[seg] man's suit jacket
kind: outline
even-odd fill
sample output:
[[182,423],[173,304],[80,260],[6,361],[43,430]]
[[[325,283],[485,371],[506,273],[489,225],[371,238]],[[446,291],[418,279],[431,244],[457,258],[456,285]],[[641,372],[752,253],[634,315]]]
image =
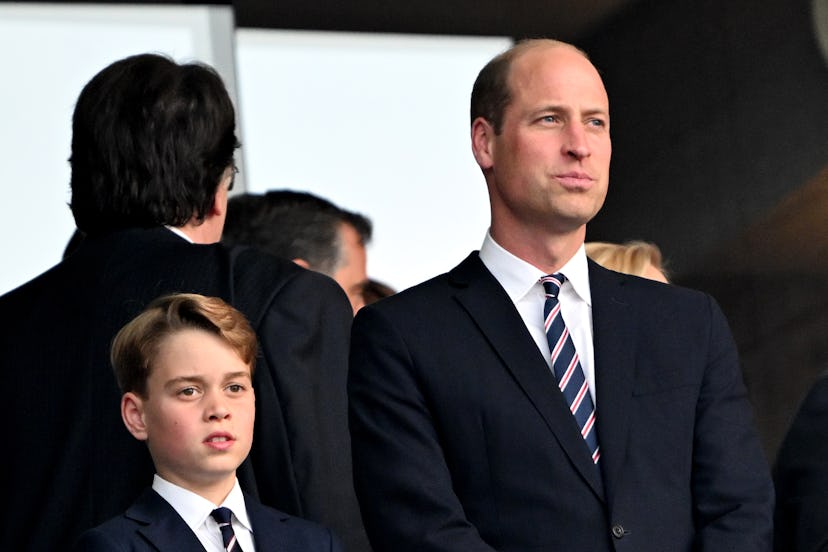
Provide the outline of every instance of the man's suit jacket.
[[271,507],[330,526],[352,551],[367,549],[352,483],[347,424],[346,374],[351,310],[343,291],[331,279],[255,250],[191,244],[164,228],[127,230],[86,240],[76,252],[50,270],[0,299],[2,377],[8,386],[6,427],[13,442],[7,446],[0,483],[5,495],[14,499],[14,508],[0,518],[0,543],[12,550],[56,550],[73,541],[82,532],[124,511],[138,493],[150,484],[154,470],[145,444],[135,440],[124,427],[119,414],[120,395],[108,357],[114,334],[157,296],[173,292],[193,292],[224,298],[247,315],[259,337],[260,349],[254,380],[257,411],[252,452],[237,474],[243,488]]
[[[182,552],[204,550],[195,534],[167,501],[149,488],[125,513],[84,533],[72,549],[76,552]],[[252,528],[257,552],[341,552],[341,546],[328,529],[302,519],[293,517],[262,505],[251,496],[245,494],[245,504]]]
[[505,291],[474,253],[449,273],[360,311],[353,327],[349,389],[355,482],[368,534],[375,551],[581,551],[678,552],[688,550],[762,551],[770,548],[773,493],[767,466],[754,429],[734,345],[725,321],[714,301],[704,294],[612,272],[590,262],[600,463],[596,468],[552,374]]
[[818,379],[806,397],[780,447],[774,472],[777,493],[775,547],[776,552],[811,552],[828,551],[828,372]]

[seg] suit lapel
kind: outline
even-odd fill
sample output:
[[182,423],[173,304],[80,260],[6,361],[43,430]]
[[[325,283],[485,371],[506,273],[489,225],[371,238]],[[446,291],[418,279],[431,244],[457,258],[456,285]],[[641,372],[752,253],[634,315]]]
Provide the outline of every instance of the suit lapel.
[[125,516],[145,525],[137,531],[160,552],[179,552],[183,550],[202,550],[202,546],[195,534],[178,514],[170,504],[154,491],[150,489],[141,496],[126,512]]
[[553,376],[513,304],[504,290],[479,259],[478,254],[474,253],[450,273],[450,280],[458,289],[455,298],[468,313],[540,415],[576,469],[599,498],[604,498],[600,474],[593,464],[588,450]]
[[629,429],[629,410],[631,406],[634,379],[636,330],[639,324],[636,318],[636,309],[626,289],[628,277],[611,272],[590,261],[589,270],[592,299],[593,335],[596,382],[597,416],[597,431],[602,454],[600,462],[609,505],[612,502],[626,453]]
[[252,528],[254,540],[258,550],[265,550],[276,548],[289,552],[296,546],[282,522],[290,517],[286,515],[281,515],[278,523],[274,520],[273,511],[267,509],[251,495],[245,493],[245,504]]

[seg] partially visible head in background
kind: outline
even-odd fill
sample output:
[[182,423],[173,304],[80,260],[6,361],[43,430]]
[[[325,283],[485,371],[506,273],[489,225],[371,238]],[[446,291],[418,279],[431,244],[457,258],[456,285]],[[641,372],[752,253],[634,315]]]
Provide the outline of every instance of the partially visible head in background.
[[668,281],[660,249],[654,244],[643,241],[630,241],[622,244],[618,244],[603,242],[586,242],[585,247],[587,256],[604,267],[616,271],[667,283]]
[[364,286],[363,295],[365,305],[368,305],[397,293],[396,290],[390,286],[384,283],[374,279],[369,279]]
[[243,194],[230,198],[222,241],[229,245],[252,245],[272,254],[295,262],[307,268],[327,275],[336,280],[346,293],[355,312],[364,305],[363,290],[367,280],[366,246],[371,239],[372,227],[370,220],[363,215],[340,208],[329,201],[309,193],[286,190],[272,190],[263,195]]

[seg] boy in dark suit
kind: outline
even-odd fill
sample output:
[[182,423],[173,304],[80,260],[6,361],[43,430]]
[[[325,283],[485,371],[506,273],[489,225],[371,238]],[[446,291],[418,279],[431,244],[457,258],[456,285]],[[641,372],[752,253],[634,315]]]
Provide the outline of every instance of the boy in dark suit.
[[352,310],[344,293],[333,279],[252,248],[226,247],[219,243],[235,173],[235,110],[221,78],[211,67],[197,63],[180,63],[156,54],[139,54],[111,63],[85,85],[74,106],[71,156],[70,205],[83,241],[64,261],[0,298],[0,319],[16,321],[0,334],[3,377],[12,388],[31,390],[7,398],[8,426],[17,428],[16,446],[5,455],[0,487],[16,501],[0,518],[0,541],[5,550],[60,551],[85,531],[124,511],[146,486],[155,470],[148,449],[125,432],[117,411],[122,395],[112,373],[108,351],[117,332],[157,297],[180,291],[221,298],[244,314],[257,334],[260,351],[253,381],[258,412],[253,448],[236,473],[242,488],[272,508],[331,527],[350,552],[369,551],[353,487],[347,419],[347,361]]
[[75,547],[79,550],[196,550],[233,551],[339,551],[340,545],[330,531],[311,522],[295,518],[261,504],[253,497],[242,492],[235,471],[248,455],[252,446],[255,411],[255,398],[252,381],[257,349],[256,334],[242,314],[220,299],[194,294],[177,294],[161,297],[119,331],[113,343],[111,358],[122,394],[121,414],[128,431],[138,440],[146,441],[156,469],[153,484],[125,513],[83,534]]

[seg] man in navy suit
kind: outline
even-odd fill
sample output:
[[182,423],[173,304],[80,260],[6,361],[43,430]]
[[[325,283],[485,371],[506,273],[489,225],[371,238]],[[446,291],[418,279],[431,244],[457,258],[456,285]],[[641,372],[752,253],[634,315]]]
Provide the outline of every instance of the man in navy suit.
[[267,552],[339,552],[339,543],[327,529],[261,505],[255,498],[242,492],[235,471],[251,450],[255,412],[255,395],[252,384],[257,348],[256,334],[244,316],[221,299],[195,294],[175,294],[159,298],[118,333],[112,345],[112,363],[123,395],[120,406],[122,419],[129,432],[140,441],[145,441],[157,470],[151,487],[123,515],[83,534],[75,547],[76,551],[147,550],[165,551],[204,550],[218,552]]
[[224,84],[212,68],[195,63],[180,64],[159,55],[143,54],[116,61],[94,76],[81,92],[74,110],[71,161],[71,209],[84,239],[60,264],[0,298],[0,317],[8,323],[0,338],[3,378],[16,392],[7,397],[8,425],[15,428],[15,445],[5,454],[0,486],[16,503],[0,519],[0,542],[9,550],[60,550],[84,531],[125,510],[153,478],[153,466],[145,447],[130,437],[116,413],[120,395],[110,368],[108,351],[114,334],[158,295],[189,291],[222,298],[246,314],[258,335],[261,350],[254,379],[258,409],[253,448],[238,473],[242,488],[268,506],[330,526],[352,552],[368,549],[353,488],[347,420],[346,382],[351,311],[345,294],[332,279],[256,250],[219,245],[234,175],[234,155],[237,145],[234,108]]
[[[702,293],[614,272],[588,261],[584,252],[585,225],[600,210],[607,192],[611,151],[608,98],[598,72],[579,49],[553,40],[525,41],[492,60],[477,77],[471,99],[471,147],[488,185],[492,222],[482,247],[450,272],[360,311],[353,326],[349,384],[350,414],[356,488],[370,541],[376,551],[630,551],[759,551],[770,549],[774,490],[754,427],[735,348],[725,320],[713,299]],[[557,378],[558,343],[574,351],[568,372]],[[562,390],[578,377],[581,393],[570,403]],[[559,308],[567,331],[546,333],[546,320],[557,325]],[[561,290],[546,290],[540,279],[562,282]]]

